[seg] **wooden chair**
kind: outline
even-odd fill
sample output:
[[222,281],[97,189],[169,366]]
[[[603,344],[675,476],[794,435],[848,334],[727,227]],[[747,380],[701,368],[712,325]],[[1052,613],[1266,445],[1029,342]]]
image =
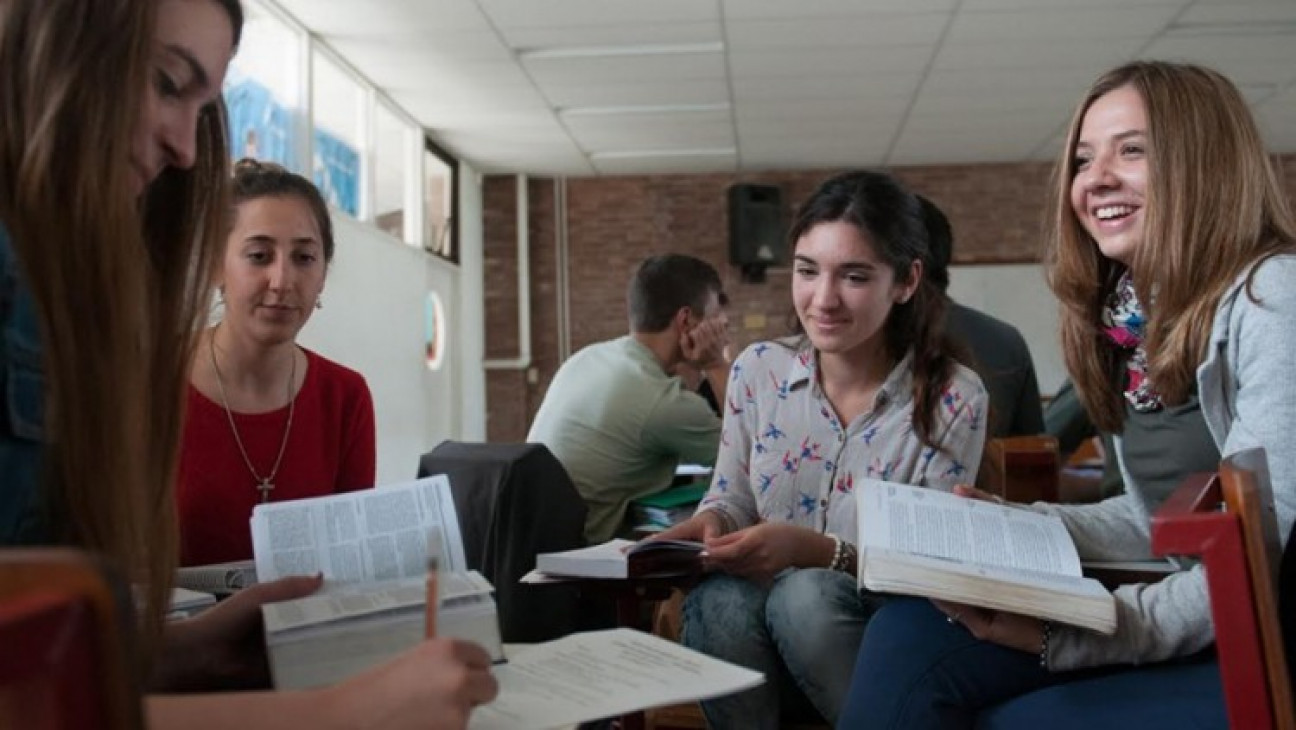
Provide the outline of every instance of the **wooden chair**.
[[979,487],[1013,502],[1058,501],[1061,463],[1056,437],[1044,435],[994,438],[987,441],[977,481]]
[[122,585],[108,577],[100,564],[85,554],[70,550],[38,550],[6,549],[0,552],[0,727],[34,730],[122,730],[144,726],[133,662],[127,656],[127,637],[132,633],[129,598]]
[[1195,556],[1201,559],[1207,575],[1219,666],[1230,727],[1296,729],[1289,670],[1284,656],[1276,588],[1281,548],[1263,450],[1240,452],[1222,463],[1218,475],[1197,475],[1184,481],[1152,518],[1152,550],[1159,555]]

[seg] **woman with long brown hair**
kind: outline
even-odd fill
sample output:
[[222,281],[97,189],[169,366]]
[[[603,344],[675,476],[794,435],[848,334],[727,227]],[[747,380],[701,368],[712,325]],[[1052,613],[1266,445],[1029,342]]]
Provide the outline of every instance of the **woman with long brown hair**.
[[[1296,427],[1296,394],[1289,358],[1296,336],[1296,222],[1239,90],[1222,75],[1199,66],[1137,61],[1109,72],[1096,82],[1073,117],[1057,173],[1051,220],[1050,281],[1062,305],[1063,354],[1082,401],[1100,430],[1122,433],[1116,444],[1128,493],[1093,505],[1031,505],[1061,517],[1084,560],[1135,560],[1150,555],[1149,514],[1171,487],[1193,472],[1214,471],[1221,458],[1258,446],[1266,451],[1280,533],[1288,537],[1296,512],[1296,463],[1288,443]],[[1153,584],[1123,585],[1112,592],[1118,616],[1115,635],[1103,636],[1030,617],[915,599],[892,600],[876,614],[864,637],[843,724],[852,727],[1202,727],[1226,726],[1203,569],[1199,564]],[[985,498],[968,487],[965,496]]]
[[702,704],[711,727],[776,728],[785,698],[836,722],[861,633],[874,605],[857,591],[855,578],[856,484],[870,478],[949,490],[958,482],[974,479],[984,442],[988,396],[978,376],[955,361],[954,347],[941,329],[947,298],[925,275],[929,239],[918,198],[885,173],[855,171],[826,180],[802,205],[788,237],[793,243],[792,299],[797,319],[795,337],[750,345],[734,363],[713,483],[695,516],[662,536],[705,540],[711,576],[686,596],[682,640],[689,647],[766,673],[763,687]]
[[[0,391],[0,545],[71,544],[106,557],[144,590],[145,653],[156,686],[210,688],[215,683],[246,680],[237,670],[264,666],[264,657],[242,651],[256,642],[260,603],[308,593],[318,587],[318,578],[292,579],[255,587],[190,621],[163,624],[176,560],[174,486],[183,402],[193,346],[211,295],[212,268],[225,232],[227,158],[220,87],[243,24],[239,0],[3,0],[0,4]],[[315,692],[155,696],[147,703],[151,724],[158,727],[269,727],[366,720],[400,728],[436,718],[449,726],[464,726],[470,708],[495,693],[485,653],[469,644],[429,641],[390,663],[346,684]]]

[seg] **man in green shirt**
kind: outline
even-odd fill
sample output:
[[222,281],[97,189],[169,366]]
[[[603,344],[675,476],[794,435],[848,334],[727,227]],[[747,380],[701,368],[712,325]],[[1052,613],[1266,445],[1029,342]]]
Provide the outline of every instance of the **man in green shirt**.
[[713,465],[719,444],[721,422],[702,397],[686,387],[674,373],[682,365],[702,371],[721,405],[725,403],[730,366],[723,353],[728,342],[724,295],[719,275],[712,265],[690,256],[671,254],[648,258],[632,277],[627,298],[630,334],[586,347],[565,362],[555,374],[526,440],[545,444],[563,464],[589,508],[584,535],[592,544],[613,538],[621,528],[629,501],[669,487],[679,462]]

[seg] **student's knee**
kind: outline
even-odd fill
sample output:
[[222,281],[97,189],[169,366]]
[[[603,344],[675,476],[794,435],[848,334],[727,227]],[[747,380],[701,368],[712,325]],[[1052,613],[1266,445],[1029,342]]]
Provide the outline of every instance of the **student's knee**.
[[851,576],[837,571],[813,568],[792,570],[781,575],[772,586],[767,597],[765,616],[771,632],[776,635],[834,633],[844,624],[859,623],[863,617],[855,581]]
[[722,648],[732,644],[759,640],[765,633],[765,620],[764,616],[765,590],[750,581],[730,575],[717,574],[710,577],[691,590],[685,598],[682,609],[681,644],[715,655],[727,654]]

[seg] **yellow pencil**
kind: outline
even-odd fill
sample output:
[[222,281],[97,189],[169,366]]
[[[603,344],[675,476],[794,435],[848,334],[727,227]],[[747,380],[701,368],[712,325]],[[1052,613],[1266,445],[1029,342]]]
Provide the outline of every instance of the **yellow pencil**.
[[427,536],[427,563],[426,586],[425,627],[425,638],[432,638],[436,637],[437,623],[437,618],[439,610],[439,574],[442,548],[441,531],[439,527],[431,527]]

